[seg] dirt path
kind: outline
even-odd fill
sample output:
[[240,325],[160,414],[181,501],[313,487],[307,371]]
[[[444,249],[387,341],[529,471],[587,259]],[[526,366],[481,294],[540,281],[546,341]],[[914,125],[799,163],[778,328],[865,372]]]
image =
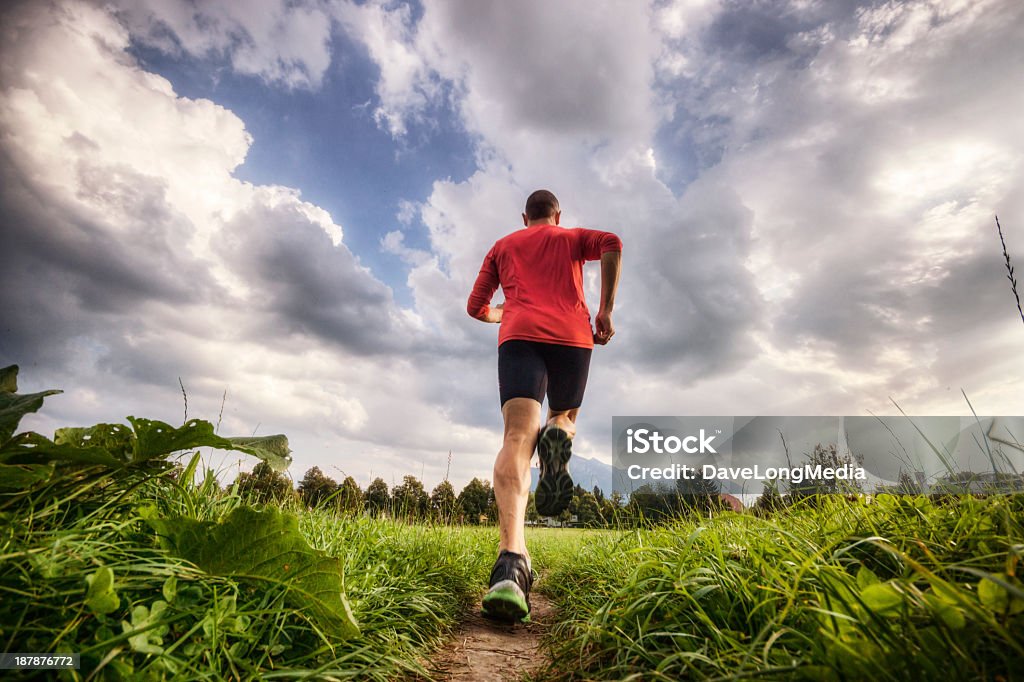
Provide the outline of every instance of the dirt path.
[[554,608],[549,599],[534,591],[531,595],[531,622],[526,624],[503,624],[483,618],[477,611],[470,614],[452,641],[431,664],[431,671],[438,679],[452,682],[519,681],[525,672],[531,672],[542,666],[547,660],[540,648],[540,639],[553,622]]

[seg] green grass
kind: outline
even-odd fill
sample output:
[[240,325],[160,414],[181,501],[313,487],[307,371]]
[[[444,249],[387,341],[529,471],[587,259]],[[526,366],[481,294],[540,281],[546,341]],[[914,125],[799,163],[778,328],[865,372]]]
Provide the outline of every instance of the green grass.
[[[536,586],[555,600],[560,615],[548,639],[553,663],[538,676],[548,679],[951,679],[1014,679],[1024,667],[1024,594],[1019,577],[1024,544],[1023,496],[953,499],[938,503],[921,498],[884,496],[869,503],[835,498],[784,510],[769,518],[728,513],[711,519],[692,518],[661,527],[624,531],[537,528],[526,531],[531,553],[543,579]],[[394,679],[425,674],[423,663],[468,610],[476,610],[497,547],[497,529],[417,525],[294,507],[301,533],[311,546],[341,560],[346,594],[360,628],[360,636],[338,640],[321,631],[310,615],[288,602],[285,585],[274,581],[210,575],[161,548],[139,510],[149,505],[165,517],[181,516],[210,521],[221,519],[246,501],[208,486],[182,486],[156,474],[100,504],[96,498],[57,500],[1,527],[0,544],[0,636],[7,651],[80,652],[84,663],[79,673],[62,672],[63,679],[134,679]],[[108,568],[114,579],[110,590],[90,589],[88,583]]]
[[[183,485],[168,473],[165,454],[202,429],[133,421],[134,436],[124,428],[93,431],[101,446],[15,437],[0,448],[7,480],[0,480],[0,640],[5,651],[80,653],[81,671],[61,671],[61,679],[121,680],[335,679],[388,680],[427,675],[424,663],[468,610],[477,610],[497,548],[497,529],[419,525],[285,505],[285,513],[253,512],[247,500],[209,484]],[[547,641],[552,663],[537,675],[543,679],[744,679],[876,680],[1021,679],[1024,666],[1024,589],[1020,579],[1024,540],[1024,495],[935,499],[907,496],[811,498],[767,517],[729,513],[629,531],[530,528],[527,535],[541,589],[560,609]],[[190,481],[196,457],[178,478]],[[346,605],[360,628],[354,636]]]
[[[710,519],[695,517],[664,526],[625,531],[531,528],[526,532],[534,563],[543,575],[536,588],[554,599],[560,613],[548,639],[552,663],[538,675],[542,679],[745,679],[880,680],[1017,679],[1024,668],[1024,591],[1019,577],[1024,549],[1024,496],[930,500],[918,497],[879,496],[871,502],[833,497],[788,508],[767,518],[729,513]],[[497,529],[417,525],[286,505],[308,545],[340,560],[346,596],[361,630],[357,637],[336,637],[291,600],[283,579],[208,574],[161,546],[147,516],[218,522],[247,501],[209,485],[181,486],[163,473],[137,473],[126,479],[90,478],[86,489],[67,482],[6,511],[0,530],[0,638],[6,651],[82,653],[82,670],[61,673],[63,679],[303,679],[397,679],[426,674],[423,664],[467,611],[476,610],[497,548]]]
[[1024,669],[1024,594],[1019,577],[1024,544],[1024,496],[954,499],[940,505],[923,498],[884,496],[869,503],[836,497],[783,511],[768,519],[729,513],[710,519],[685,519],[667,527],[590,536],[583,545],[552,565],[542,585],[562,610],[550,639],[554,662],[543,676],[558,679],[743,679],[881,680],[1018,679]]
[[[310,545],[342,560],[345,592],[360,627],[360,636],[340,641],[319,630],[317,622],[288,602],[284,585],[274,581],[210,575],[161,549],[139,510],[149,504],[168,517],[187,511],[190,518],[216,521],[244,502],[236,496],[176,486],[164,477],[153,477],[130,494],[78,516],[72,501],[2,527],[0,543],[0,637],[5,651],[82,653],[82,669],[77,673],[61,672],[62,679],[82,679],[99,669],[93,679],[300,679],[314,675],[321,679],[390,679],[424,671],[421,661],[446,637],[467,607],[480,597],[497,545],[497,530],[417,526],[366,517],[339,517],[329,512],[292,509],[299,517],[299,528]],[[102,593],[90,593],[89,577],[110,570],[114,584]]]

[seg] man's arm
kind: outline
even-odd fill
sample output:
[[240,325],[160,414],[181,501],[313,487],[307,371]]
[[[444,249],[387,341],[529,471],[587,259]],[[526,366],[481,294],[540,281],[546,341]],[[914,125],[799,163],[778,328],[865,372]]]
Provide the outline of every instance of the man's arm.
[[606,345],[615,332],[612,320],[612,313],[621,267],[621,251],[606,251],[600,256],[601,266],[601,294],[600,307],[595,319],[595,326],[594,343],[602,345]]
[[503,303],[493,307],[488,304],[499,285],[499,281],[496,264],[494,263],[493,250],[486,255],[476,281],[467,302],[467,312],[470,316],[483,322],[500,323],[503,310]]

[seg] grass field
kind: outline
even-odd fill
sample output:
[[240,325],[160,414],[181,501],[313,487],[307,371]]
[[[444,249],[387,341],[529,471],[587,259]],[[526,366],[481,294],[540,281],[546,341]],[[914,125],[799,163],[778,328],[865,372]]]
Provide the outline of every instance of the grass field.
[[[793,679],[1016,679],[1024,668],[1021,632],[1024,597],[1017,574],[1021,555],[1024,497],[953,500],[941,505],[919,498],[879,498],[872,504],[827,499],[822,506],[786,510],[769,519],[729,513],[712,519],[684,519],[668,527],[626,531],[531,529],[527,532],[534,561],[544,576],[538,585],[559,607],[560,617],[549,638],[553,661],[541,677],[551,679],[706,679],[758,677]],[[324,679],[395,679],[423,671],[421,664],[480,596],[497,546],[495,528],[432,527],[293,508],[300,532],[311,546],[341,560],[346,597],[360,629],[358,636],[334,637],[289,598],[286,586],[269,578],[210,574],[160,548],[145,519],[155,508],[162,516],[216,520],[245,505],[237,496],[179,487],[157,477],[77,518],[70,507],[6,526],[0,551],[0,632],[7,651],[63,651],[83,654],[80,674],[62,673],[64,679],[83,679],[99,667],[94,679],[298,679],[313,673]],[[110,569],[115,608],[98,607],[93,583],[100,569]]]
[[[403,673],[421,671],[419,659],[439,643],[478,594],[490,565],[497,534],[491,529],[430,528],[362,517],[340,517],[316,511],[298,511],[299,532],[312,546],[340,559],[346,598],[360,630],[357,636],[330,630],[308,610],[309,605],[292,601],[283,580],[222,570],[216,576],[162,549],[140,510],[151,504],[168,516],[181,503],[179,491],[152,480],[135,494],[75,519],[71,509],[61,510],[59,523],[52,525],[44,518],[6,526],[0,548],[0,631],[5,651],[82,653],[81,677],[62,670],[62,679],[83,679],[99,667],[96,679],[298,679],[310,674],[337,679],[393,679]],[[244,503],[236,496],[205,497],[193,494],[188,501],[197,517],[222,518]],[[113,578],[103,593],[92,588],[102,570]]]
[[556,679],[720,679],[749,678],[833,680],[1010,680],[1024,677],[1024,595],[1019,577],[1023,542],[1024,496],[950,499],[938,504],[925,498],[884,496],[869,503],[829,497],[819,505],[785,510],[767,519],[731,513],[711,519],[684,520],[666,528],[588,536],[576,557],[562,556],[546,577],[545,587],[561,608],[561,619],[551,636],[554,661],[548,675]]
[[[481,597],[497,547],[496,528],[431,526],[297,507],[255,506],[235,492],[219,490],[211,471],[202,484],[191,484],[198,455],[181,472],[171,469],[166,456],[203,445],[259,452],[267,443],[242,445],[214,436],[212,424],[194,421],[177,428],[148,420],[59,431],[52,440],[30,433],[15,435],[16,417],[41,405],[43,397],[8,394],[0,402],[0,638],[4,652],[81,654],[81,669],[59,671],[60,680],[404,679],[427,676],[426,662]],[[1024,495],[935,499],[887,495],[873,498],[813,497],[764,517],[729,512],[710,518],[694,516],[656,527],[614,530],[528,529],[531,553],[542,578],[536,585],[558,608],[547,642],[550,662],[534,676],[552,680],[617,679],[1024,680],[1024,568]]]

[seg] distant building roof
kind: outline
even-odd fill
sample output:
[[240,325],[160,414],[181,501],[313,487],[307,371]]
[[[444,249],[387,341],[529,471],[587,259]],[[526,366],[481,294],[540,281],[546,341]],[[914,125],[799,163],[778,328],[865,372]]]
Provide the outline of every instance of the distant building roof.
[[738,498],[730,494],[722,493],[719,498],[730,507],[732,511],[738,512],[742,512],[744,508],[742,501]]

